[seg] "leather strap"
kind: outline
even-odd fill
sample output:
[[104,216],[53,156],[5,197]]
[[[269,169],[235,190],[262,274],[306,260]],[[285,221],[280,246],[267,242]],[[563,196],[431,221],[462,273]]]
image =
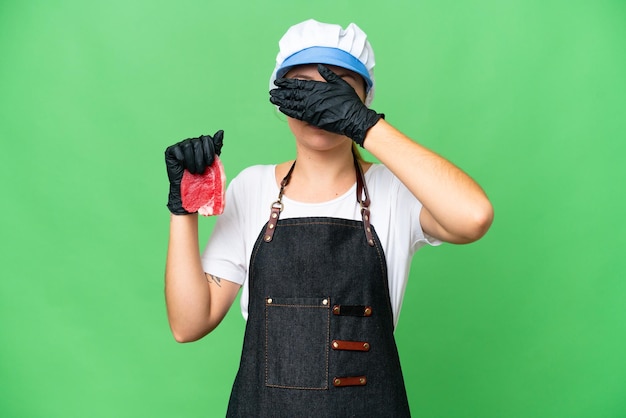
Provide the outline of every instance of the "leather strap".
[[370,344],[365,341],[358,341],[336,340],[331,341],[331,346],[333,350],[352,351],[359,351],[366,352],[370,350]]
[[354,161],[356,172],[357,188],[356,186],[357,201],[361,207],[361,213],[365,231],[366,239],[369,246],[374,246],[373,235],[371,231],[370,217],[370,213],[369,209],[370,201],[369,195],[366,184],[364,180],[364,175],[360,164],[355,154],[354,156]]
[[332,311],[333,315],[344,316],[349,316],[368,317],[372,315],[372,310],[371,306],[355,305],[334,305]]
[[353,377],[337,377],[333,378],[333,386],[337,387],[356,386],[365,386],[367,382],[366,376],[355,376]]
[[273,236],[280,214],[283,209],[282,198],[285,188],[289,182],[296,163],[295,159],[293,163],[288,172],[281,182],[281,186],[278,197],[277,201],[272,203],[270,217],[265,231],[264,238],[264,242],[272,242]]
[[[375,244],[371,230],[369,204],[370,206],[370,200],[362,169],[355,152],[353,150],[353,156],[356,174],[356,197],[361,209],[361,213],[367,242],[371,247]],[[272,203],[270,217],[265,231],[264,238],[264,242],[271,242],[281,212],[283,208],[282,199],[285,188],[289,183],[296,161],[294,161],[290,169],[281,182],[281,187],[277,201]]]
[[282,203],[277,201],[272,204],[270,216],[265,232],[264,239],[265,242],[269,242],[273,239],[273,235],[275,230],[276,224],[279,218],[280,213],[283,207]]

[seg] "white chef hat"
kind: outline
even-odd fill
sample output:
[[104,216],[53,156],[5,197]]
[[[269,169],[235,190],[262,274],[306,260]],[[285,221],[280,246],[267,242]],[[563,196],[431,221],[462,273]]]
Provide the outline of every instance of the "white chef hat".
[[365,105],[369,106],[373,99],[374,93],[374,81],[373,68],[375,64],[374,53],[365,33],[355,23],[350,23],[345,30],[340,25],[323,23],[310,19],[293,26],[288,29],[279,42],[279,52],[276,58],[276,66],[270,78],[270,89],[275,88],[274,81],[282,77],[293,67],[297,65],[318,63],[332,65],[348,69],[361,75],[367,84]]

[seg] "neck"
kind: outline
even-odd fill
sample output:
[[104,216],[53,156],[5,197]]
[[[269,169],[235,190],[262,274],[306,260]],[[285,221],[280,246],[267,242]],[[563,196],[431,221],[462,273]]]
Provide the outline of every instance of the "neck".
[[324,151],[313,151],[309,149],[298,147],[297,152],[297,163],[294,172],[294,176],[299,176],[303,179],[311,182],[320,183],[332,183],[340,179],[347,174],[351,176],[354,172],[353,156],[350,143],[349,146],[344,147],[340,150]]
[[[345,150],[321,151],[314,151],[298,148],[297,157],[297,162],[288,185],[285,190],[285,195],[294,200],[305,202],[322,202],[331,200],[343,194],[353,186],[356,176],[351,148],[351,143]],[[277,179],[279,183],[287,172],[290,164],[283,164],[277,172]]]

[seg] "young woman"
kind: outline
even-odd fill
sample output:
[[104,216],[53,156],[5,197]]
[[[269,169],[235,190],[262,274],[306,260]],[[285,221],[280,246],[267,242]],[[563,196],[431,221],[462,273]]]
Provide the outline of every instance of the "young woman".
[[[166,270],[166,299],[170,326],[177,342],[199,340],[218,325],[242,288],[241,309],[247,321],[240,367],[231,395],[227,416],[385,416],[402,417],[410,414],[393,333],[397,320],[413,254],[424,244],[469,243],[483,236],[491,224],[494,210],[482,189],[458,167],[402,134],[369,106],[374,95],[374,55],[365,34],[353,23],[346,28],[309,20],[291,27],[279,42],[280,50],[271,80],[270,101],[286,115],[296,142],[296,159],[275,165],[249,167],[232,180],[227,192],[227,204],[201,257],[198,245],[198,217],[185,211],[180,204],[180,179],[184,169],[199,173],[212,163],[221,146],[222,133],[185,140],[165,150],[170,186],[171,227]],[[381,162],[375,165],[362,160],[357,148],[364,147]]]

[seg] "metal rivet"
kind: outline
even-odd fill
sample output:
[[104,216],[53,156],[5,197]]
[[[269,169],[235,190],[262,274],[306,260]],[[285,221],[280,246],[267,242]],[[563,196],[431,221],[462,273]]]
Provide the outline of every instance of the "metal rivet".
[[367,215],[365,215],[364,218],[365,220],[369,220],[369,216]]
[[369,342],[368,344],[367,342],[363,344],[363,348],[366,350],[369,350],[370,347]]
[[359,381],[361,384],[365,384],[365,380],[366,382],[365,378],[360,378]]
[[337,305],[336,304],[333,308],[333,313],[338,314],[340,313],[340,307]]
[[271,240],[271,236],[270,235],[266,235],[264,239],[266,240],[264,241],[269,241]]
[[365,316],[370,316],[372,312],[372,309],[370,307],[366,307],[368,308],[365,308],[364,313]]
[[268,304],[272,304],[273,300],[272,298],[267,298],[267,302]]
[[334,382],[333,382],[335,386],[339,386],[341,384],[341,380],[339,379],[334,379]]
[[369,227],[366,228],[367,232],[371,232],[371,228]]
[[367,242],[371,245],[369,246],[373,246],[374,245],[374,241],[372,240],[370,240]]
[[274,228],[274,224],[269,224],[269,229],[273,229]]
[[323,299],[322,304],[324,305],[328,305],[328,299]]
[[339,343],[337,341],[333,341],[332,344],[333,348],[337,349],[339,347]]
[[278,215],[276,213],[272,213],[271,216],[271,217],[275,219],[275,217],[276,219]]

